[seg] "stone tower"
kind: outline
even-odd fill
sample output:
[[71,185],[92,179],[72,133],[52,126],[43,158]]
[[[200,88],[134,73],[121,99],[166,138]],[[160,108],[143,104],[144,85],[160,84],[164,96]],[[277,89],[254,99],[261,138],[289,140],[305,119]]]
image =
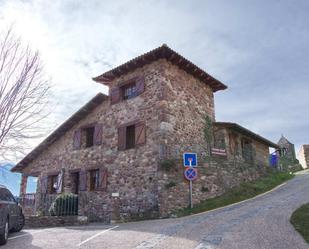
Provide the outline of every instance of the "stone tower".
[[278,153],[279,155],[279,157],[285,157],[291,160],[291,161],[295,161],[296,159],[295,150],[295,146],[286,138],[282,135],[280,139],[277,144],[279,145],[280,149]]

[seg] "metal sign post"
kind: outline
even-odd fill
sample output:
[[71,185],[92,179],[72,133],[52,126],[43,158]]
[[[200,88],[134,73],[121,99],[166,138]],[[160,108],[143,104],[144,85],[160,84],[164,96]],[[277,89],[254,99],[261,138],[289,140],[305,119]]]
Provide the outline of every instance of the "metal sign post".
[[184,174],[185,178],[189,181],[189,204],[190,208],[193,208],[192,191],[193,193],[193,182],[197,177],[197,154],[195,153],[184,153],[183,156],[183,161],[185,168]]
[[197,169],[192,167],[186,167],[184,174],[185,178],[189,181],[189,204],[190,208],[193,208],[192,194],[193,186],[193,179],[194,181],[197,177]]
[[192,180],[190,180],[189,187],[189,200],[190,208],[192,209],[193,208],[192,195]]

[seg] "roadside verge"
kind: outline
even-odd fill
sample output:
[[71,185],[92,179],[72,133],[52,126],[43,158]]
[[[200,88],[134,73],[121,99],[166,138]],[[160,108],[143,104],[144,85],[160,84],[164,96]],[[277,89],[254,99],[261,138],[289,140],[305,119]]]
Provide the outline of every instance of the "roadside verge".
[[296,230],[300,233],[307,243],[309,243],[309,203],[307,203],[298,208],[298,209],[294,211],[290,219],[291,224],[293,225]]
[[180,217],[212,210],[231,205],[232,204],[236,204],[246,200],[251,199],[267,192],[282,184],[288,180],[292,179],[295,175],[285,172],[279,172],[277,173],[272,173],[257,180],[256,181],[243,183],[235,187],[228,190],[222,195],[214,198],[208,199],[197,204],[192,208],[185,208],[177,210],[174,213],[175,216]]

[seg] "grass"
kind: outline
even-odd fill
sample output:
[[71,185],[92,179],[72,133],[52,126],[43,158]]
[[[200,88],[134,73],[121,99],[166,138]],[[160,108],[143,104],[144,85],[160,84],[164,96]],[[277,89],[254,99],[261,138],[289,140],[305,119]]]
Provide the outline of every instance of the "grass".
[[303,205],[293,212],[292,217],[291,215],[290,221],[291,223],[298,232],[302,235],[305,240],[309,243],[309,203],[306,203],[308,204]]
[[286,181],[294,177],[295,175],[284,172],[278,172],[274,173],[270,173],[266,176],[262,177],[255,181],[243,183],[238,186],[226,191],[223,195],[203,201],[195,205],[192,209],[188,207],[189,208],[185,208],[178,210],[176,210],[174,214],[178,217],[184,216],[211,210],[248,199],[260,194],[268,191]]

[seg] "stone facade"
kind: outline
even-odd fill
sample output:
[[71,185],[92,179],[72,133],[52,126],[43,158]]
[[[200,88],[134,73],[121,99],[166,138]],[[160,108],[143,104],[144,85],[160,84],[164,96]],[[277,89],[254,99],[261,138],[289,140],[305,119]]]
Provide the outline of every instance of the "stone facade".
[[277,153],[279,157],[284,157],[292,161],[295,161],[296,157],[295,151],[295,147],[294,144],[289,141],[282,135],[278,142],[280,149]]
[[299,151],[298,156],[299,162],[301,165],[303,169],[307,169],[309,165],[309,145],[302,145]]
[[[223,129],[227,155],[222,157],[207,157],[207,147],[203,136],[204,120],[207,115],[214,123],[215,117],[213,87],[165,59],[159,59],[113,78],[108,84],[112,95],[67,130],[44,150],[34,157],[20,170],[24,176],[31,175],[39,176],[37,196],[48,194],[46,179],[63,171],[62,192],[68,193],[76,191],[76,183],[73,179],[73,175],[77,173],[83,180],[77,190],[79,197],[79,215],[88,217],[89,221],[97,221],[126,220],[144,218],[167,217],[173,210],[188,206],[188,183],[183,176],[182,153],[189,151],[197,152],[200,161],[199,166],[199,178],[194,182],[193,193],[193,202],[196,203],[202,200],[222,194],[226,189],[236,185],[243,181],[247,181],[255,179],[265,172],[268,155],[268,146],[250,137],[256,153],[248,167],[243,165],[244,159],[242,154],[232,155],[232,150],[229,146],[232,132],[228,129]],[[145,134],[144,141],[139,145],[129,149],[123,149],[120,139],[122,128],[132,124],[139,124],[144,123]],[[144,80],[143,91],[136,97],[129,99],[115,102],[114,89],[141,76]],[[88,129],[90,125],[101,125],[102,129],[94,136],[101,136],[100,142],[86,148],[87,139],[84,135],[80,134],[81,147],[76,148],[75,140],[77,131]],[[105,186],[91,191],[91,170],[97,170],[108,173],[102,181],[106,181]],[[161,167],[165,161],[173,159],[174,164],[170,172]],[[241,138],[246,135],[236,134],[237,145],[241,151]],[[20,190],[25,191],[24,179]]]
[[26,216],[25,219],[25,228],[34,228],[49,227],[70,226],[87,225],[88,223],[88,218],[84,216],[64,216],[60,217],[56,216]]

